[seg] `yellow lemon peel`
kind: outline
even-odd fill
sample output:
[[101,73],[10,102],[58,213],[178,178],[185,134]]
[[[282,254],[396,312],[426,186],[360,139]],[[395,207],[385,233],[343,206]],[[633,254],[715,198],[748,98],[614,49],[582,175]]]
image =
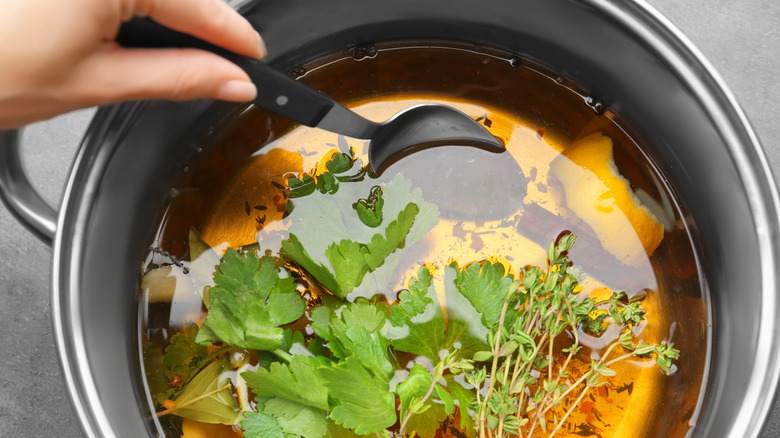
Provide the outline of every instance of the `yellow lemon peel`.
[[317,177],[329,171],[327,167],[327,163],[337,154],[340,153],[339,149],[334,148],[326,152],[322,158],[317,164],[310,172],[311,176]]
[[242,434],[229,425],[215,424],[208,424],[184,418],[182,426],[182,438],[240,438]]
[[592,228],[601,242],[603,247],[623,263],[629,266],[639,266],[657,249],[665,234],[662,224],[639,199],[630,187],[628,181],[619,173],[614,161],[612,139],[597,132],[578,140],[564,150],[562,155],[553,160],[550,171],[560,182],[563,188],[567,207]]

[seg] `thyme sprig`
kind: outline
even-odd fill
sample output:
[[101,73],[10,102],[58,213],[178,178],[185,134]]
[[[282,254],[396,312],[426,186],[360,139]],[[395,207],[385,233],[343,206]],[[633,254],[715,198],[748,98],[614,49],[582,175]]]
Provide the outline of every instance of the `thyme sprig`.
[[[591,298],[582,299],[578,294],[582,289],[567,254],[575,240],[574,234],[565,233],[549,246],[545,272],[536,266],[523,269],[519,287],[509,290],[505,297],[499,321],[488,333],[489,350],[476,353],[473,358],[474,370],[466,373],[465,380],[475,387],[475,408],[479,438],[497,438],[510,436],[531,437],[539,427],[546,434],[550,420],[554,427],[549,436],[555,435],[591,389],[608,383],[607,379],[617,375],[612,365],[632,357],[654,358],[662,372],[670,374],[672,361],[680,352],[667,343],[656,345],[636,342],[631,329],[644,319],[645,310],[641,306],[641,296],[630,300],[624,291],[613,292],[608,300],[597,302]],[[586,372],[579,376],[572,376],[570,365],[581,348],[579,334],[581,329],[598,336],[606,329],[607,317],[620,326],[621,333],[618,339],[609,345],[598,361],[592,361]],[[570,399],[575,399],[559,419],[554,409]],[[556,347],[566,355],[561,364],[556,360]],[[612,357],[619,350],[624,354]],[[599,311],[606,306],[607,312]]]

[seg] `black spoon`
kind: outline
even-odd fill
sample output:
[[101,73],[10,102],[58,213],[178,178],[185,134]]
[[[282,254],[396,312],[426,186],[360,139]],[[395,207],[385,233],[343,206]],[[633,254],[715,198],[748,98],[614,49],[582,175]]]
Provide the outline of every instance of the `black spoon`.
[[369,139],[369,164],[374,171],[379,172],[395,157],[423,148],[445,145],[472,146],[496,152],[504,152],[504,146],[480,124],[466,114],[447,106],[435,104],[425,104],[413,106],[404,110],[382,123],[373,122],[362,117],[335,101],[329,96],[304,84],[258,60],[239,55],[191,36],[166,28],[151,20],[136,18],[122,25],[116,40],[122,46],[140,48],[160,48],[181,47],[202,49],[216,54],[236,64],[246,72],[257,87],[256,104],[299,123],[359,139]]

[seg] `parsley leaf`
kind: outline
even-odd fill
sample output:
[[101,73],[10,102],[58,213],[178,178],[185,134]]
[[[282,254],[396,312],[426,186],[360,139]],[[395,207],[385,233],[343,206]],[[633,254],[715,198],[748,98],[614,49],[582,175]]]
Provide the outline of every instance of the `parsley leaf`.
[[327,348],[336,358],[341,359],[347,357],[347,353],[333,334],[330,325],[331,318],[336,318],[334,310],[323,305],[317,307],[312,310],[311,315],[312,322],[311,327],[319,338],[323,340],[327,343]]
[[380,304],[374,304],[364,298],[360,298],[353,302],[346,305],[340,316],[341,320],[348,326],[357,326],[364,327],[367,331],[372,333],[380,331],[384,326],[386,322],[386,306],[380,307]]
[[211,289],[209,312],[196,339],[197,343],[202,345],[217,341],[236,347],[267,351],[272,351],[282,344],[283,332],[280,326],[295,321],[303,315],[305,304],[301,299],[292,278],[281,278],[272,258],[266,257],[261,260],[254,253],[240,253],[233,249],[228,249],[222,259],[218,271],[214,276],[216,286]]
[[[396,391],[400,398],[400,418],[404,418],[415,401],[424,398],[432,383],[432,376],[420,363],[414,363],[407,378],[397,386]],[[412,415],[406,425],[405,431],[412,436],[418,436],[422,438],[433,438],[439,428],[440,423],[448,417],[443,403],[431,397],[424,404],[420,412]]]
[[[510,290],[517,290],[520,282],[515,282],[513,276],[506,274],[503,265],[486,261],[482,263],[472,263],[463,269],[459,269],[457,262],[453,262],[450,267],[457,270],[457,276],[454,282],[458,290],[474,307],[482,315],[481,322],[486,328],[490,328],[499,322],[505,298]],[[514,321],[515,313],[511,311],[506,314],[505,322],[508,326]],[[517,298],[510,301],[508,309],[513,309],[518,302]]]
[[320,438],[324,436],[327,424],[327,413],[322,410],[306,406],[280,398],[274,398],[266,401],[263,412],[272,415],[276,418],[279,425],[284,433],[291,434],[305,438]]
[[325,255],[333,268],[333,272],[323,265],[315,262],[303,247],[302,243],[294,234],[290,233],[290,239],[282,242],[282,256],[298,264],[312,275],[324,286],[338,297],[346,297],[355,287],[359,285],[367,272],[373,271],[379,267],[389,255],[405,245],[405,240],[420,210],[416,204],[410,202],[387,227],[384,236],[380,233],[375,234],[368,243],[363,244],[348,239],[344,239],[337,243],[332,243],[325,251]]
[[316,370],[320,365],[317,358],[300,355],[294,355],[288,365],[277,362],[270,363],[269,370],[259,367],[257,371],[247,371],[241,374],[255,394],[260,397],[276,397],[325,411],[329,409],[328,398],[328,389],[323,380],[316,374]]
[[316,182],[312,176],[308,174],[304,174],[302,179],[294,178],[289,178],[288,181],[289,188],[292,190],[288,197],[293,198],[307,196],[313,193],[317,188]]
[[192,362],[204,358],[207,354],[207,347],[196,344],[195,341],[198,331],[198,326],[192,322],[188,322],[185,326],[183,331],[175,334],[171,338],[169,346],[165,349],[165,353],[162,360],[163,363],[170,368],[170,373],[178,375],[183,380],[188,378],[196,369],[197,363]]
[[320,193],[334,195],[339,189],[339,182],[347,181],[352,179],[361,178],[363,172],[353,177],[335,176],[349,170],[353,167],[355,160],[351,153],[337,152],[324,164],[327,170],[314,177],[309,174],[303,174],[302,179],[294,178],[289,178],[288,183],[289,187],[292,191],[288,194],[290,198],[297,198],[310,195],[317,189]]
[[[421,189],[413,187],[412,181],[397,173],[392,179],[371,179],[342,185],[338,193],[331,195],[316,192],[309,196],[293,199],[295,207],[286,220],[290,224],[286,231],[263,230],[259,234],[261,251],[270,250],[275,253],[286,247],[281,253],[284,257],[297,263],[335,296],[344,297],[348,292],[337,292],[339,288],[331,262],[325,254],[329,247],[343,240],[365,243],[370,242],[376,233],[384,234],[389,222],[397,217],[411,201],[420,209],[414,218],[414,224],[404,237],[404,248],[409,248],[425,236],[438,222],[439,210],[437,206],[424,200]],[[384,287],[397,274],[396,269],[402,261],[403,252],[396,250],[383,258],[381,266],[363,273],[362,281],[352,289],[352,296],[370,297],[387,292]],[[382,186],[384,203],[382,225],[377,228],[368,228],[352,211],[356,199],[364,196],[375,185]],[[285,250],[291,257],[284,255]]]
[[329,172],[336,174],[345,172],[351,169],[354,163],[354,157],[352,157],[346,153],[342,152],[340,153],[334,154],[332,158],[326,163],[326,167]]
[[382,224],[383,216],[383,212],[384,200],[381,186],[376,185],[372,187],[368,197],[364,199],[360,199],[352,206],[356,211],[358,216],[363,223],[371,228],[375,228]]
[[489,349],[485,343],[486,335],[485,329],[479,330],[479,315],[470,303],[456,292],[453,287],[445,288],[445,294],[448,312],[446,321],[437,294],[432,284],[433,278],[427,267],[422,266],[415,277],[410,280],[409,289],[401,292],[398,304],[392,306],[390,320],[392,327],[387,336],[391,339],[391,344],[398,350],[424,356],[435,363],[439,360],[441,353],[458,350],[458,357],[470,357],[477,351]]
[[[331,420],[329,420],[327,426],[327,431],[324,438],[361,438],[365,436],[363,435],[356,434],[353,430],[345,428],[337,424]],[[384,437],[387,435],[382,435],[380,436]]]
[[337,358],[355,357],[363,366],[384,383],[387,383],[394,373],[394,368],[388,356],[388,341],[379,331],[384,326],[386,319],[384,314],[374,305],[364,299],[360,299],[353,303],[349,303],[342,309],[340,316],[334,311],[325,306],[317,307],[312,313],[313,327],[318,335],[328,342],[328,347]]
[[352,290],[355,286],[359,285],[365,275],[369,270],[369,266],[366,260],[365,253],[366,246],[352,240],[345,239],[331,245],[326,249],[325,254],[332,266],[336,281],[338,284],[338,297],[346,297]]
[[405,238],[409,233],[414,223],[415,218],[420,211],[419,207],[410,201],[406,206],[398,215],[397,219],[389,224],[385,232],[385,237],[380,234],[375,234],[372,238],[370,242],[366,244],[364,253],[367,265],[370,271],[374,270],[383,263],[385,258],[399,248],[403,248],[405,244]]
[[328,391],[320,377],[315,372],[324,360],[308,356],[294,355],[288,365],[277,362],[270,363],[269,370],[260,368],[256,371],[248,371],[241,374],[256,395],[264,399],[270,397],[264,405],[258,404],[258,409],[275,417],[284,434],[292,434],[306,438],[318,438],[324,435],[326,428],[327,411],[329,407],[328,400]]
[[358,359],[350,357],[339,363],[329,366],[323,366],[318,369],[318,374],[325,382],[328,388],[330,397],[334,405],[329,416],[334,422],[349,429],[353,429],[356,433],[362,435],[381,432],[396,423],[395,397],[393,393],[389,391],[387,384],[378,379],[372,378],[370,373],[361,365]]
[[[336,331],[337,337],[346,350],[350,351],[354,357],[358,359],[365,368],[371,371],[374,376],[385,382],[389,382],[394,373],[394,369],[388,357],[388,342],[385,337],[378,333],[371,333],[364,327],[343,325],[343,331]],[[336,324],[331,326],[337,330],[340,324]]]
[[246,438],[284,438],[285,436],[283,431],[276,418],[261,412],[247,412],[244,419],[240,422],[240,426],[243,430],[243,436]]
[[346,295],[341,293],[339,284],[334,275],[328,268],[321,264],[315,262],[308,253],[301,242],[296,235],[291,233],[288,240],[281,242],[282,248],[280,252],[281,256],[296,263],[325,287],[336,295],[342,297]]
[[339,296],[343,297],[350,293],[354,287],[358,286],[367,272],[373,271],[383,263],[385,258],[399,248],[404,246],[406,236],[409,232],[419,211],[419,207],[413,203],[409,203],[387,227],[383,236],[379,232],[373,236],[370,242],[362,244],[349,240],[343,240],[328,247],[325,252],[326,256],[333,266],[336,278],[341,292]]

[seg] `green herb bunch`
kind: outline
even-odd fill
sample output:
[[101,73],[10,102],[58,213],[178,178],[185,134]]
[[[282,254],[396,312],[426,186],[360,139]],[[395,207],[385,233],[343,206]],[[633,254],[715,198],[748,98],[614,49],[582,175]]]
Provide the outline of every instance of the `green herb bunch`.
[[[549,245],[546,272],[535,266],[523,269],[521,285],[506,294],[498,321],[487,336],[491,351],[476,352],[472,361],[480,366],[466,375],[467,382],[487,392],[476,391],[476,408],[479,437],[533,436],[538,426],[545,433],[552,424],[551,437],[562,428],[569,416],[592,388],[608,384],[608,379],[618,374],[611,366],[630,357],[654,358],[662,372],[669,375],[672,360],[678,358],[680,352],[665,343],[658,345],[635,342],[631,329],[645,318],[640,303],[642,296],[629,301],[624,291],[614,292],[605,302],[595,302],[592,298],[581,299],[577,294],[581,289],[566,254],[576,240],[573,234],[565,234]],[[621,335],[604,351],[599,360],[592,361],[587,371],[579,376],[572,375],[569,367],[581,348],[578,334],[581,329],[597,336],[606,329],[605,319],[608,314],[621,329]],[[568,399],[575,399],[559,419],[554,410]],[[565,357],[562,363],[555,360],[556,343]],[[597,310],[608,305],[608,313],[598,314]],[[622,350],[622,354],[613,358],[615,350]]]
[[[351,229],[334,227],[324,241],[320,229],[292,228],[276,254],[260,252],[257,246],[227,250],[221,258],[192,230],[190,237],[190,276],[201,292],[208,312],[202,324],[190,323],[172,337],[161,358],[149,352],[146,365],[166,378],[150,380],[160,408],[157,415],[239,427],[246,438],[350,438],[364,436],[394,438],[433,438],[442,431],[468,438],[532,437],[540,431],[551,436],[559,432],[575,408],[592,388],[607,384],[616,373],[613,364],[631,357],[652,358],[667,375],[680,353],[669,344],[652,345],[635,341],[632,329],[645,318],[641,295],[630,299],[620,290],[601,302],[582,296],[577,274],[567,256],[576,236],[566,232],[549,245],[546,267],[525,267],[515,275],[500,263],[486,260],[460,266],[455,260],[445,267],[423,265],[391,304],[381,294],[369,299],[355,297],[365,279],[398,262],[398,253],[422,238],[437,223],[438,207],[424,201],[408,180],[398,176],[387,184],[371,186],[367,197],[354,202],[351,194],[339,192],[340,183],[359,183],[367,175],[364,168],[352,176],[344,176],[355,164],[354,152],[339,138],[339,150],[323,165],[327,172],[288,179],[289,199],[306,197],[295,208],[322,216],[339,216],[346,210],[333,205],[344,197],[368,231],[358,235]],[[582,366],[580,332],[600,336],[610,324],[619,326],[620,336],[587,366]],[[587,370],[575,376],[574,368]]]
[[[630,329],[645,317],[639,300],[628,300],[624,292],[617,292],[601,303],[578,296],[580,287],[566,254],[576,238],[566,233],[549,246],[547,268],[525,267],[517,280],[499,264],[486,261],[461,267],[455,262],[445,268],[444,280],[453,286],[437,294],[434,269],[424,265],[392,306],[377,300],[344,301],[329,295],[307,304],[284,265],[297,262],[295,258],[259,257],[251,252],[227,251],[221,261],[210,292],[209,314],[199,329],[193,324],[172,338],[163,361],[176,376],[184,376],[180,391],[166,391],[161,398],[170,397],[158,415],[174,415],[199,421],[239,425],[246,437],[434,437],[440,428],[449,428],[469,437],[533,436],[537,428],[554,436],[591,388],[606,384],[617,372],[610,366],[629,357],[653,357],[665,374],[680,352],[670,346],[635,343]],[[620,336],[582,376],[571,375],[569,366],[581,348],[577,335],[581,329],[596,335],[604,331],[608,317],[623,328]],[[559,419],[554,412],[567,399],[569,407]],[[556,361],[556,347],[566,356]],[[323,266],[320,275],[334,275]],[[445,314],[439,297],[447,301]]]
[[[340,189],[340,183],[346,183],[362,181],[365,177],[374,175],[368,166],[363,166],[354,175],[344,175],[354,167],[356,160],[354,151],[347,143],[343,136],[339,136],[338,139],[340,151],[335,153],[325,162],[324,169],[318,173],[313,170],[302,175],[300,179],[295,177],[287,179],[290,191],[289,195],[292,199],[310,195],[317,191],[323,194],[334,194]],[[288,212],[293,208],[293,203],[288,203]]]

